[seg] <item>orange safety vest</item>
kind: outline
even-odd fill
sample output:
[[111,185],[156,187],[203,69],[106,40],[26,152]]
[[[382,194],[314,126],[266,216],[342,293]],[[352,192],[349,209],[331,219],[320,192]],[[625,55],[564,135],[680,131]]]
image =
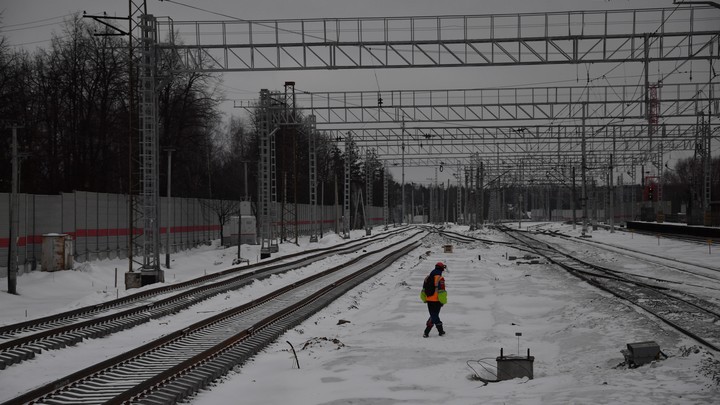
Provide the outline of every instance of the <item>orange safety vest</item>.
[[435,302],[439,301],[439,292],[441,288],[440,289],[441,286],[444,291],[444,278],[440,275],[434,275],[434,280],[435,290],[433,295],[429,296],[426,297],[426,301],[430,301]]

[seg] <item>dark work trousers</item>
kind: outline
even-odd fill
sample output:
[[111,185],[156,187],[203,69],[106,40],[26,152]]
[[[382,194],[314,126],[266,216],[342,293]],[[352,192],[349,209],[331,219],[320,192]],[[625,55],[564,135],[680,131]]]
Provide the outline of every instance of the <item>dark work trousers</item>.
[[431,329],[433,325],[440,326],[442,325],[439,315],[442,305],[440,302],[434,301],[428,301],[427,303],[428,309],[430,316],[427,322],[427,327]]

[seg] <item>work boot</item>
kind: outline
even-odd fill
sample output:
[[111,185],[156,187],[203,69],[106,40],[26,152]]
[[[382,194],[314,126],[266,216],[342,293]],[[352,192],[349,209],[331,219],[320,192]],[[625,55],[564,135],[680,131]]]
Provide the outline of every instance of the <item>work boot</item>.
[[439,325],[436,325],[440,336],[443,336],[445,333],[444,329],[442,324],[437,324]]
[[433,326],[433,325],[429,320],[426,324],[426,327],[424,331],[423,336],[425,338],[429,337],[429,333],[431,330]]

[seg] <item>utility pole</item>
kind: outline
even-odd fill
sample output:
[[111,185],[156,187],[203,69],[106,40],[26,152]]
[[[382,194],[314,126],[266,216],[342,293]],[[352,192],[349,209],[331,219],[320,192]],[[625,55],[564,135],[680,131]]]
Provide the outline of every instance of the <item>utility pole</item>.
[[479,196],[479,206],[478,210],[479,222],[479,227],[482,228],[484,223],[484,163],[481,161],[479,164],[479,180],[478,184]]
[[447,188],[445,202],[446,200],[445,209],[445,217],[444,219],[445,221],[446,226],[449,219],[449,215],[450,197],[450,181],[448,178],[447,183]]
[[572,197],[571,206],[572,210],[573,230],[577,229],[576,228],[576,224],[577,222],[576,213],[577,206],[576,189],[575,168],[573,165],[572,170]]
[[[609,176],[610,184],[610,208],[611,214],[610,219],[611,233],[615,232],[615,196],[616,192],[615,188],[614,179],[614,165],[613,158],[616,153],[616,131],[613,127],[613,152],[610,157],[610,178]],[[622,201],[620,201],[621,206],[622,208]]]
[[401,212],[402,218],[400,222],[402,223],[406,220],[405,215],[405,148],[404,139],[405,123],[405,119],[404,114],[402,118],[401,135],[401,161],[402,165],[401,170],[401,205],[402,203]]
[[171,199],[171,184],[172,152],[176,150],[173,148],[164,148],[168,153],[167,185],[168,212],[167,215],[168,220],[167,222],[166,235],[165,262],[166,268],[170,269],[170,243],[171,221],[172,218],[171,213],[171,208],[172,204]]
[[582,143],[581,147],[582,151],[581,163],[582,199],[581,205],[582,207],[582,222],[581,237],[589,237],[587,234],[588,220],[587,201],[586,168],[586,133],[585,135],[586,127],[586,113],[587,103],[582,103]]
[[18,171],[19,161],[17,139],[17,129],[21,127],[17,125],[12,125],[12,175],[11,198],[9,210],[10,230],[9,234],[8,255],[8,293],[13,294],[17,294],[17,246],[16,242],[18,231],[18,180]]
[[247,165],[248,161],[242,161],[244,168],[244,200],[240,202],[240,207],[238,215],[238,245],[237,256],[238,262],[242,261],[241,249],[242,241],[242,221],[243,213],[242,209],[244,201],[249,201],[248,192],[248,176]]

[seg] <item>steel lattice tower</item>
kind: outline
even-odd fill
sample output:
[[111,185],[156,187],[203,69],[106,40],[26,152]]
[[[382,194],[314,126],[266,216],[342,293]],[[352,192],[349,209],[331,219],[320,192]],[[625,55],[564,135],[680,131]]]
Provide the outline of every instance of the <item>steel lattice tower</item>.
[[373,181],[374,175],[373,168],[370,167],[370,161],[374,154],[370,149],[366,149],[366,162],[365,166],[366,176],[366,208],[364,213],[365,217],[365,221],[366,235],[371,235],[371,230],[372,228],[370,224],[369,213],[373,200]]
[[267,89],[262,89],[260,93],[260,105],[261,109],[258,124],[260,156],[259,164],[258,199],[260,222],[261,258],[269,257],[271,252],[278,252],[278,247],[275,229],[275,212],[274,207],[276,199],[275,160],[275,135],[277,128],[273,123],[273,108],[271,94]]
[[316,209],[317,211],[317,166],[316,139],[317,135],[316,130],[316,120],[314,115],[310,115],[308,118],[308,123],[310,127],[308,136],[309,152],[309,178],[310,212],[310,242],[318,242],[318,231]]
[[388,171],[386,166],[384,164],[383,169],[383,210],[384,226],[384,230],[388,229],[389,220],[388,189]]
[[352,137],[352,133],[348,131],[345,143],[345,159],[344,182],[343,218],[342,229],[342,236],[345,240],[350,238],[349,230],[350,200],[350,183],[351,175],[350,177],[351,161]]

